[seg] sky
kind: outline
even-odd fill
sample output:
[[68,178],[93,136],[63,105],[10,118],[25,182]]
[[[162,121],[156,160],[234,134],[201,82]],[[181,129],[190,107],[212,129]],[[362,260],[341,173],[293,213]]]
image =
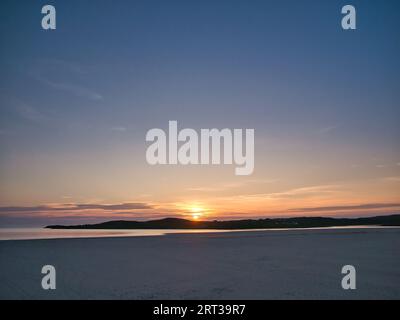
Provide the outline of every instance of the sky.
[[[39,226],[56,223],[75,224],[119,219],[134,220],[176,217],[206,220],[293,216],[361,216],[398,213],[400,208],[400,128],[400,3],[396,1],[317,1],[255,1],[122,1],[101,0],[93,1],[42,1],[2,0],[0,8],[0,226]],[[146,161],[146,132],[153,128],[167,129],[169,120],[177,120],[179,128],[251,128],[255,130],[255,170],[250,176],[234,176],[234,165],[149,165]],[[357,30],[341,29],[341,7],[351,3],[357,11]],[[57,30],[41,29],[41,7],[50,3],[56,8]]]

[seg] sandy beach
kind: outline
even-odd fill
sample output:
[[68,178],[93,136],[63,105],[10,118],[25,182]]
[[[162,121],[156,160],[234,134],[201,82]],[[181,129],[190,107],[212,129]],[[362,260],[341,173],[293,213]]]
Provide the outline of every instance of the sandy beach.
[[[0,299],[7,299],[400,299],[400,228],[382,229],[346,229],[266,231],[193,234],[171,234],[163,236],[137,237],[0,241]],[[46,290],[41,289],[41,267],[47,264],[54,265],[57,272],[57,290]],[[341,286],[341,267],[348,264],[355,266],[357,273],[357,290],[343,290]]]

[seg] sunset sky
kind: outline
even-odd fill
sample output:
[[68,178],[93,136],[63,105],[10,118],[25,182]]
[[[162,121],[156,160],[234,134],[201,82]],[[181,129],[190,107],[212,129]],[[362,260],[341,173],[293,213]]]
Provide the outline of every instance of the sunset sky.
[[[341,28],[341,9],[348,1],[101,1],[50,1],[57,9],[57,30],[45,31],[41,27],[43,1],[25,1],[6,0],[0,3],[0,226],[39,226],[56,223],[76,224],[117,219],[151,219],[163,217],[179,217],[195,219],[231,219],[288,216],[356,216],[400,213],[400,34],[400,1],[350,1],[357,11],[357,30],[345,31]],[[179,128],[250,128],[255,129],[255,170],[251,176],[234,176],[234,165],[168,165],[150,166],[146,161],[146,132],[153,128],[168,129],[168,120],[177,120]]]

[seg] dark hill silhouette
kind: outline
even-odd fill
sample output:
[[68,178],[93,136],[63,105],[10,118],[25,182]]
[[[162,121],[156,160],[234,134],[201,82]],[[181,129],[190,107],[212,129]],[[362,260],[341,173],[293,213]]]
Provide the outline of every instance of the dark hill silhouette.
[[341,218],[319,217],[303,217],[287,218],[234,220],[228,221],[197,221],[175,218],[167,218],[158,220],[142,221],[126,221],[122,220],[110,221],[96,224],[76,225],[69,226],[59,225],[51,225],[45,227],[52,229],[251,229],[274,228],[300,228],[323,227],[346,226],[364,225],[367,226],[373,225],[380,226],[400,226],[400,215],[389,215],[383,216],[357,218]]

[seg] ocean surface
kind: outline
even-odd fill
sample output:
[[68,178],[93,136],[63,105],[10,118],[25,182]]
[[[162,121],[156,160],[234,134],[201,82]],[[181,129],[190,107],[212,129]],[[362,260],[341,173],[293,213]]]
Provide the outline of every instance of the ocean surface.
[[269,230],[278,232],[284,230],[336,229],[384,228],[398,228],[396,227],[368,226],[345,226],[343,227],[332,227],[310,228],[282,229],[251,229],[229,230],[203,229],[120,229],[116,230],[104,229],[78,229],[74,230],[70,229],[56,229],[34,228],[0,228],[0,240],[22,240],[45,239],[78,238],[93,238],[116,237],[158,236],[169,234],[173,234],[182,233],[186,234],[191,233],[210,233],[233,232],[245,232]]

